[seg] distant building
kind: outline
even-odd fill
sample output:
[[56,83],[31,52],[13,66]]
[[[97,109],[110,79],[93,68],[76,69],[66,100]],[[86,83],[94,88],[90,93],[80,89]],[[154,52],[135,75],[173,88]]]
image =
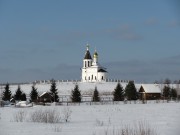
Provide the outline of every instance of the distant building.
[[53,102],[53,95],[49,92],[43,92],[38,98],[38,102],[43,102],[44,103],[49,102]]
[[160,99],[161,97],[161,90],[158,85],[152,84],[142,84],[139,90],[139,98],[142,100],[151,100]]
[[106,81],[107,77],[107,73],[106,68],[105,68],[101,66],[100,65],[98,62],[98,54],[96,50],[95,51],[93,56],[93,60],[92,58],[89,50],[89,46],[87,44],[87,49],[85,53],[85,56],[83,62],[82,72],[82,76],[81,81],[84,82],[99,82]]

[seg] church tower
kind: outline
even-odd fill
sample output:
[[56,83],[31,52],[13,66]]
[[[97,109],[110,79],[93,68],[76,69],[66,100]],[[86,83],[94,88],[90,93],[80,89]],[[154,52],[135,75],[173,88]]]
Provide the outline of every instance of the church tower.
[[91,67],[92,63],[92,59],[91,55],[89,51],[89,46],[87,43],[85,55],[83,61],[82,74],[82,78],[80,79],[84,82],[86,82],[88,80],[87,75],[87,68],[90,67]]
[[91,66],[92,64],[92,60],[91,55],[89,51],[89,45],[87,43],[87,47],[85,55],[83,62],[83,68],[86,68]]
[[95,51],[95,52],[93,56],[93,63],[92,64],[93,66],[97,66],[98,64],[98,54],[96,50]]
[[105,68],[100,66],[100,64],[98,62],[98,54],[96,50],[95,51],[93,56],[93,60],[92,58],[89,50],[89,45],[87,45],[87,47],[83,61],[82,74],[82,79],[81,77],[82,82],[99,82],[106,81],[107,77],[107,72]]

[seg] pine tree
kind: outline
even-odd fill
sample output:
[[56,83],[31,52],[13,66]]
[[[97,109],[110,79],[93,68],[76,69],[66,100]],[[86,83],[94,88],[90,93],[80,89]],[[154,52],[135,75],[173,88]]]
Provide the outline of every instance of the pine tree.
[[176,98],[177,96],[177,90],[173,88],[172,87],[170,94],[171,97]]
[[54,79],[52,79],[51,82],[51,86],[50,91],[52,95],[53,96],[52,101],[57,102],[59,101],[58,90],[56,87],[56,83]]
[[37,87],[36,89],[34,85],[33,84],[32,89],[30,93],[30,98],[32,102],[36,102],[38,97]]
[[137,100],[137,94],[138,96],[136,88],[133,81],[129,81],[129,82],[126,87],[125,90],[125,96],[126,96],[128,100]]
[[123,101],[124,100],[123,89],[120,83],[119,82],[114,90],[113,95],[113,100],[116,101]]
[[2,99],[5,101],[10,101],[11,97],[11,92],[9,88],[9,84],[7,83],[5,87],[5,90],[3,91],[3,95]]
[[72,90],[71,94],[71,98],[72,102],[81,102],[81,93],[77,84],[76,83],[74,90]]
[[18,84],[18,87],[14,96],[15,100],[19,100],[17,101],[21,100],[22,92],[20,86]]
[[27,100],[26,95],[27,94],[23,93],[21,95],[21,101],[26,101]]
[[170,97],[170,93],[171,87],[170,89],[169,85],[165,86],[164,85],[163,92],[163,96],[166,98]]
[[99,93],[97,89],[97,88],[96,86],[93,94],[93,102],[99,102],[100,100]]

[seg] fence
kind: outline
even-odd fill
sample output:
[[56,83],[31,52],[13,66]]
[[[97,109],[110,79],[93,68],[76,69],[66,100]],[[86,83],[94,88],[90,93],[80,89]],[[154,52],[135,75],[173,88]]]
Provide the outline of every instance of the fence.
[[129,101],[127,100],[125,101],[102,101],[96,102],[90,101],[74,102],[68,101],[64,102],[66,101],[56,104],[56,105],[71,106],[75,106],[79,105],[77,106],[84,105],[112,105],[116,104],[120,105],[127,104],[152,104],[165,103],[176,102],[177,104],[180,100],[143,100],[145,101],[141,100],[133,100]]
[[[101,82],[115,82],[128,83],[130,81],[136,82],[133,80],[127,80],[113,79],[107,79]],[[82,81],[80,80],[75,80],[71,79],[73,80],[56,80],[56,83],[69,82],[77,83]],[[51,82],[51,80],[37,80],[32,83],[39,84],[43,84],[41,83],[46,84],[44,83],[50,84]],[[29,84],[28,82],[27,84]]]

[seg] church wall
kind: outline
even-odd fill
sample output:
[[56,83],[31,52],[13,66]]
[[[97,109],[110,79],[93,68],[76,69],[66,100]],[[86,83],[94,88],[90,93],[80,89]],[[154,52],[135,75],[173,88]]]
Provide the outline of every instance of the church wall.
[[84,82],[85,82],[85,77],[86,76],[85,72],[86,74],[85,69],[82,68],[82,72],[81,81]]
[[105,72],[98,72],[98,80],[101,81],[105,81],[107,78],[107,73]]
[[88,82],[96,82],[98,77],[97,76],[97,68],[87,68],[87,72],[86,77]]

